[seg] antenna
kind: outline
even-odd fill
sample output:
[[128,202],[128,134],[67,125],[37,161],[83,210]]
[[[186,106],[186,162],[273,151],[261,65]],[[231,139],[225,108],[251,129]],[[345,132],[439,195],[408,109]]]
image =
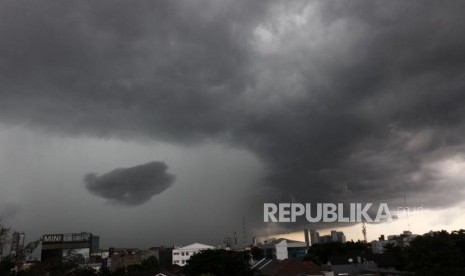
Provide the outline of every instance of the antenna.
[[246,226],[245,217],[243,217],[243,247],[245,250],[246,246]]
[[367,243],[367,234],[365,220],[363,220],[362,223],[362,231],[364,238],[364,242]]

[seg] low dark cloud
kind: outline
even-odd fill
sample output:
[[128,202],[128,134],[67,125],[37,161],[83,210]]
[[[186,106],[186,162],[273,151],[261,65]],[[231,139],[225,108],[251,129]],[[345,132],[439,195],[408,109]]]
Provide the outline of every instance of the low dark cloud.
[[156,161],[128,168],[119,168],[99,176],[94,173],[87,174],[84,179],[87,188],[90,192],[107,200],[111,203],[130,206],[140,205],[149,200],[154,196],[161,193],[173,184],[174,180],[174,176],[167,172],[168,167],[165,163]]

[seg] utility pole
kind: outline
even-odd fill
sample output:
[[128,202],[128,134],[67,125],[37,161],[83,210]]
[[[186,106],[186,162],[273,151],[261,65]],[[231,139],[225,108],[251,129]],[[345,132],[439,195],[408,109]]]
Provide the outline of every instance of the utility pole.
[[247,245],[246,242],[247,242],[246,237],[246,226],[245,217],[243,217],[243,248],[245,249]]
[[367,233],[365,221],[364,219],[362,222],[362,231],[364,239],[364,242],[367,243]]

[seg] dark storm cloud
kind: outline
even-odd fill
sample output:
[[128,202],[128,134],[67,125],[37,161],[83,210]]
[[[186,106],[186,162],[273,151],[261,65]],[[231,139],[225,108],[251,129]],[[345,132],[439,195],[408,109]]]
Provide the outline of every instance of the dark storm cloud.
[[84,179],[87,189],[92,193],[106,199],[112,203],[130,206],[139,205],[151,199],[153,196],[161,193],[169,187],[174,181],[174,176],[167,172],[167,167],[166,163],[154,161],[149,163],[127,168],[119,168],[100,176],[94,173],[87,174]]
[[269,1],[211,1],[104,2],[3,2],[0,11],[0,43],[1,121],[12,124],[24,124],[70,134],[84,134],[103,137],[145,137],[179,143],[190,143],[206,139],[238,145],[256,153],[268,168],[269,173],[264,182],[261,202],[269,200],[312,202],[330,202],[396,200],[406,195],[412,203],[435,207],[453,204],[462,199],[461,183],[444,183],[445,176],[430,166],[436,161],[463,153],[465,132],[465,40],[463,12],[465,5],[462,1],[288,1],[284,3]]

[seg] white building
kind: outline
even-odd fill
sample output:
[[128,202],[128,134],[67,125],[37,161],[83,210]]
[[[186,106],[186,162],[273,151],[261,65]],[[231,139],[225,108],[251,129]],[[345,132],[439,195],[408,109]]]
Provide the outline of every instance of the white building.
[[213,246],[197,243],[195,243],[190,245],[173,249],[172,254],[172,264],[182,266],[184,266],[190,258],[190,257],[199,252],[203,250],[211,249],[215,249],[215,247]]
[[259,247],[264,250],[264,254],[266,258],[281,260],[288,259],[288,258],[293,259],[297,259],[305,257],[307,251],[307,247],[305,242],[295,241],[281,238],[279,239],[273,239],[265,241],[265,243]]

